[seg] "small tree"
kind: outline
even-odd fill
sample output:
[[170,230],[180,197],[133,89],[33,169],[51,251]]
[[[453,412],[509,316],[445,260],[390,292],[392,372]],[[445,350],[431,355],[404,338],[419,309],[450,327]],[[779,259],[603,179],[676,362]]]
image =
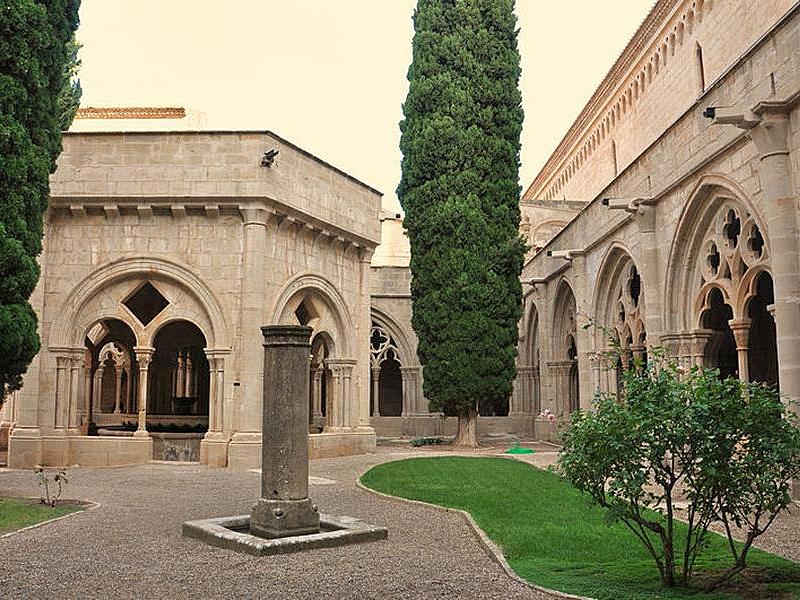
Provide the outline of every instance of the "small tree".
[[[712,584],[712,588],[746,567],[746,556],[754,540],[767,529],[779,512],[790,505],[791,481],[800,475],[800,430],[775,390],[764,385],[719,378],[719,371],[696,368],[683,374],[675,364],[656,357],[646,366],[640,365],[623,372],[621,398],[603,393],[596,398],[596,411],[574,414],[570,428],[564,433],[564,447],[558,464],[563,475],[607,511],[609,521],[622,521],[651,554],[664,586],[688,583],[697,558],[704,547],[710,525],[718,521],[725,526],[734,565]],[[676,500],[682,495],[686,501],[687,534],[683,540],[675,536]],[[744,530],[745,542],[740,548],[734,540],[735,526]]]
[[459,416],[456,444],[476,446],[478,406],[494,407],[508,399],[515,374],[517,324],[521,314],[521,285],[519,280],[525,248],[519,236],[519,149],[523,115],[518,84],[520,72],[514,0],[419,0],[414,17],[413,60],[408,73],[409,89],[401,125],[402,178],[397,191],[402,204],[411,247],[412,325],[419,339],[418,354],[424,369],[424,390],[432,409]]

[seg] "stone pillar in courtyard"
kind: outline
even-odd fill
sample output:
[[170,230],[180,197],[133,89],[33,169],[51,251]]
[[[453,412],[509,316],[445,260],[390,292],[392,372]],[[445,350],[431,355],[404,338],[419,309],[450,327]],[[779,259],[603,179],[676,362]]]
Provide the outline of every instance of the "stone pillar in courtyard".
[[149,366],[154,352],[154,348],[146,347],[134,347],[135,354],[139,369],[138,419],[138,425],[137,430],[134,434],[135,437],[148,437],[149,435],[146,429],[146,414],[148,395],[148,374]]
[[274,538],[316,533],[320,530],[319,514],[308,496],[308,430],[309,364],[311,328],[299,326],[271,326],[262,328],[264,352],[261,497],[253,507],[250,524],[250,532],[261,537]]
[[759,153],[758,173],[762,187],[762,194],[769,235],[771,271],[774,284],[776,333],[779,369],[779,383],[781,392],[794,401],[800,400],[800,311],[797,300],[800,295],[800,264],[798,257],[799,224],[797,218],[798,205],[792,186],[792,171],[789,140],[790,129],[789,116],[790,102],[765,101],[756,106],[752,111],[759,116],[760,124],[750,129],[749,134]]

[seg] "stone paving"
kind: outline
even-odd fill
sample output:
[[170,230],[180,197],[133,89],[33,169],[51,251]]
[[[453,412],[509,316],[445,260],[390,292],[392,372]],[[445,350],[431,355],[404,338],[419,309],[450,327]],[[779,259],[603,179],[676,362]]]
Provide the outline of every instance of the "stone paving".
[[[355,487],[356,476],[376,463],[425,453],[383,447],[377,454],[311,461],[311,476],[327,480],[321,486],[312,479],[311,496],[324,513],[355,516],[390,529],[388,541],[265,558],[236,554],[181,537],[181,523],[186,520],[248,513],[259,493],[259,475],[188,464],[175,465],[157,464],[120,468],[71,469],[67,495],[100,503],[100,508],[0,540],[0,598],[101,598],[186,597],[209,598],[253,597],[280,598],[486,598],[550,598],[510,579],[486,554],[461,516],[380,498]],[[31,471],[0,470],[0,495],[30,496],[39,494]]]

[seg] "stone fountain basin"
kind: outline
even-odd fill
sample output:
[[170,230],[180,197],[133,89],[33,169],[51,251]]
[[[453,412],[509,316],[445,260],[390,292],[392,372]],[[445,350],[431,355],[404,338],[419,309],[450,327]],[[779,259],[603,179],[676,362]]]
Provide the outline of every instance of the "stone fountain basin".
[[320,514],[320,533],[276,538],[263,538],[249,533],[250,515],[234,516],[184,522],[182,528],[183,536],[197,539],[214,546],[242,553],[258,556],[285,554],[319,548],[328,548],[387,539],[387,529],[368,524],[356,518],[345,516],[333,516]]

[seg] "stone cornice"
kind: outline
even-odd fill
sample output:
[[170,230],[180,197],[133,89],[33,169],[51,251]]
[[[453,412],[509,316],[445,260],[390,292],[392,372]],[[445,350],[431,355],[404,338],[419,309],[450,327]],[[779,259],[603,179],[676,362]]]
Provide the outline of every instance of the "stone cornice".
[[180,119],[186,117],[186,110],[182,107],[154,107],[82,107],[78,109],[75,115],[75,119],[95,119],[99,120],[110,119]]
[[534,180],[522,196],[527,199],[535,191],[544,192],[550,179],[560,172],[564,161],[573,151],[580,137],[588,135],[591,123],[602,117],[605,108],[615,100],[618,90],[628,77],[634,75],[630,68],[645,56],[655,42],[660,43],[660,34],[669,27],[672,15],[680,8],[687,4],[691,4],[691,0],[657,0],[657,1],[580,113]]
[[110,219],[119,217],[124,214],[137,214],[143,218],[162,216],[173,218],[182,218],[187,215],[204,214],[208,217],[216,217],[222,212],[239,215],[243,222],[247,222],[247,211],[260,210],[265,211],[267,221],[276,218],[282,221],[287,219],[304,225],[308,228],[334,239],[341,239],[346,245],[369,250],[374,250],[380,242],[359,235],[326,222],[272,199],[260,197],[238,197],[234,198],[204,197],[181,198],[172,196],[132,197],[119,196],[111,199],[105,196],[51,196],[48,210],[77,217],[85,217],[93,211]]

